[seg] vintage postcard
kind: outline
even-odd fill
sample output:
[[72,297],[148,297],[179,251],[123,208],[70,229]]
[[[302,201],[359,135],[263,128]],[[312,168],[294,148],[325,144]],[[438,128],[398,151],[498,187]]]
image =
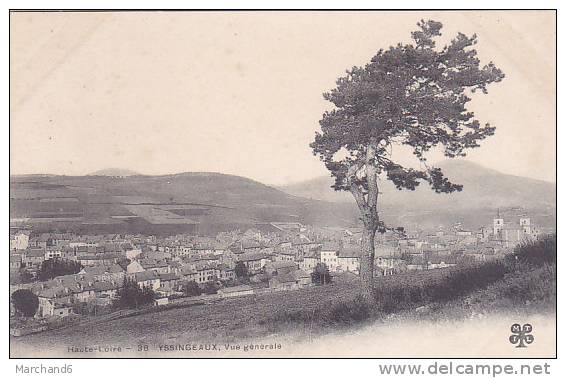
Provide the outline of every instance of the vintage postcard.
[[513,358],[556,358],[556,11],[511,11],[32,11],[10,11],[10,157],[9,334],[11,358],[223,358],[232,357]]

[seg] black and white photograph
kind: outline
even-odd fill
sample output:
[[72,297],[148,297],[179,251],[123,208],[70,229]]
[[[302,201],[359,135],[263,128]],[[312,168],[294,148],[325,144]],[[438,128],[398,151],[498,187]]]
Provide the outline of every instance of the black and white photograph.
[[557,358],[557,10],[51,10],[11,9],[9,15],[9,258],[9,315],[9,358],[391,358]]

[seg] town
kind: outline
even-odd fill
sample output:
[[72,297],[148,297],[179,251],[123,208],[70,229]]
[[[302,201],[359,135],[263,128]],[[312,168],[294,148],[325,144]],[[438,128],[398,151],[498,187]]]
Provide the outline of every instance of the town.
[[[39,304],[34,317],[38,319],[59,319],[74,315],[99,315],[111,312],[115,301],[126,282],[134,282],[140,289],[151,290],[153,305],[162,305],[192,297],[214,297],[218,299],[288,290],[296,290],[317,284],[324,284],[334,277],[358,275],[361,234],[361,229],[332,227],[315,227],[294,223],[270,223],[271,229],[221,232],[214,237],[189,235],[178,235],[165,237],[109,234],[99,235],[77,235],[70,233],[36,233],[20,230],[12,233],[10,240],[10,295],[18,290],[28,290],[37,296]],[[420,230],[402,234],[392,232],[378,233],[375,244],[375,274],[384,276],[419,270],[444,268],[461,264],[486,261],[500,257],[510,252],[520,242],[527,239],[536,239],[541,233],[525,214],[502,217],[498,212],[491,224],[474,231],[467,230],[459,224],[427,232]],[[11,305],[13,317],[17,313]]]

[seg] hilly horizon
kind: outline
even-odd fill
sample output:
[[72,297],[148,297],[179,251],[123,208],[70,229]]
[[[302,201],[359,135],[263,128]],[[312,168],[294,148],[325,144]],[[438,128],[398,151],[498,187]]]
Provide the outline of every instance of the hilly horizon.
[[218,173],[189,172],[185,173],[155,176],[143,175],[117,176],[113,175],[64,176],[48,175],[10,176],[10,215],[13,226],[28,226],[42,230],[65,229],[79,230],[86,233],[109,232],[174,233],[180,232],[208,234],[225,230],[259,227],[271,222],[293,221],[307,224],[328,225],[353,225],[357,222],[355,209],[350,204],[339,204],[301,198],[290,195],[271,187],[243,177]]
[[[380,190],[379,205],[385,218],[393,220],[396,224],[429,225],[442,217],[456,221],[467,214],[471,224],[477,225],[484,218],[489,223],[497,209],[522,209],[548,228],[555,223],[556,195],[555,183],[507,174],[470,162],[458,160],[446,160],[437,165],[453,183],[463,184],[463,191],[449,194],[439,194],[430,189],[427,183],[421,183],[415,191],[397,190],[389,180],[380,180]],[[339,203],[355,203],[350,192],[336,191],[330,188],[334,181],[330,176],[323,176],[291,185],[277,187],[286,193],[307,198]]]
[[[333,191],[331,177],[321,177],[286,186],[274,187],[240,176],[210,172],[189,172],[153,176],[136,174],[132,171],[112,168],[84,176],[35,175],[10,175],[10,216],[19,226],[23,222],[37,229],[77,229],[86,232],[106,232],[110,230],[145,232],[192,232],[209,233],[226,229],[247,228],[271,222],[292,221],[321,226],[359,226],[357,208],[350,193]],[[439,165],[453,182],[465,185],[462,192],[450,194],[436,194],[423,183],[416,191],[399,191],[389,181],[380,182],[381,195],[379,201],[382,217],[389,225],[409,227],[435,227],[461,222],[471,227],[489,224],[497,209],[518,209],[529,214],[539,226],[554,227],[556,192],[554,183],[504,174],[466,161],[446,161]]]
[[[441,167],[446,177],[447,177],[454,183],[461,184],[461,181],[470,181],[470,179],[490,177],[503,176],[512,180],[524,180],[530,184],[546,186],[545,184],[553,187],[557,184],[553,182],[521,176],[503,173],[493,169],[485,167],[479,164],[466,161],[454,160],[446,160],[434,166]],[[334,202],[354,202],[353,198],[349,192],[335,191],[331,187],[335,180],[329,175],[324,175],[309,179],[281,185],[273,186],[287,193],[308,198],[316,199]],[[382,184],[385,184],[386,192],[393,190],[399,192],[388,180],[380,180],[380,194],[383,190]],[[426,183],[422,181],[420,188],[427,187]],[[465,176],[461,173],[466,171]]]
[[104,169],[98,170],[91,173],[87,174],[87,176],[132,176],[141,175],[141,174],[135,171],[127,169],[119,168],[106,168]]

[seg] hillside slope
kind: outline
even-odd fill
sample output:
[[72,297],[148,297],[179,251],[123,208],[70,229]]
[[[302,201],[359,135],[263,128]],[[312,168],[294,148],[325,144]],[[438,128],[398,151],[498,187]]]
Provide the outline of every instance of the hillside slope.
[[[449,223],[453,221],[463,221],[471,226],[475,226],[489,222],[498,209],[522,209],[547,228],[555,223],[556,193],[555,184],[539,180],[504,174],[470,162],[451,160],[438,164],[452,182],[463,185],[463,191],[450,194],[438,194],[431,190],[425,182],[414,191],[398,191],[391,182],[383,179],[380,183],[380,206],[386,218],[393,222],[404,225],[413,224],[430,225],[436,223]],[[337,192],[332,189],[333,179],[329,177],[321,177],[311,180],[278,188],[283,191],[296,196],[327,201],[354,203],[351,194],[347,192]]]
[[131,170],[118,168],[108,168],[106,169],[98,170],[89,174],[91,176],[130,176],[139,175],[139,173]]
[[[277,189],[243,177],[214,173],[182,173],[162,176],[126,175],[57,176],[53,175],[27,175],[10,177],[10,216],[12,226],[28,225],[41,230],[79,230],[83,232],[129,232],[162,233],[190,232],[207,234],[228,229],[259,227],[269,222],[294,221],[315,225],[355,226],[359,217],[350,193],[331,190],[332,178],[324,177]],[[503,174],[471,163],[459,161],[448,161],[440,165],[452,181],[464,185],[463,192],[448,194],[436,194],[423,184],[414,191],[398,191],[388,180],[380,183],[380,208],[382,217],[389,225],[396,226],[429,228],[461,222],[467,227],[473,228],[488,224],[500,208],[504,213],[510,209],[529,214],[537,226],[553,228],[555,224],[556,194],[554,183]]]
[[246,178],[215,173],[184,173],[172,175],[152,176],[70,176],[36,175],[14,176],[10,177],[10,215],[13,225],[26,224],[40,230],[53,230],[78,229],[84,232],[126,232],[165,233],[186,232],[213,233],[221,230],[238,228],[243,229],[275,221],[297,221],[310,224],[333,225],[348,225],[355,221],[355,208],[350,204],[339,204],[299,198]]

